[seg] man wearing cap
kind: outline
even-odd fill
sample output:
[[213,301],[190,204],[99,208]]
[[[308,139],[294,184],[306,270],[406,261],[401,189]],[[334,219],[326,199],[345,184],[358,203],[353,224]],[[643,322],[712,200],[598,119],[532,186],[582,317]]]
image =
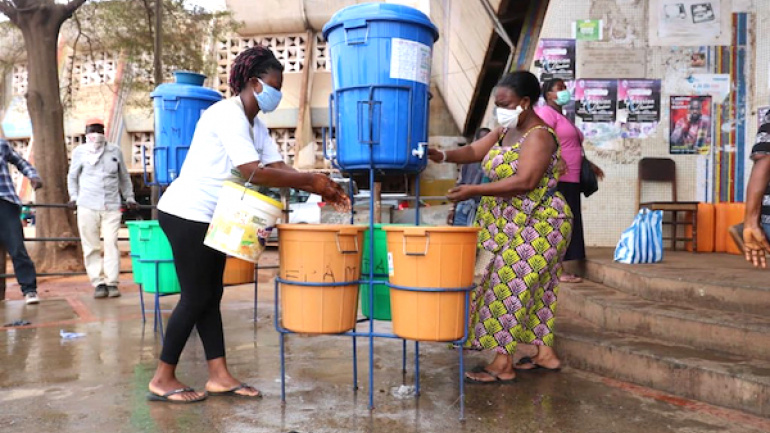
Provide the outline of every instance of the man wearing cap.
[[[122,153],[118,146],[107,143],[104,133],[104,123],[99,119],[88,119],[86,123],[86,141],[73,150],[71,163],[68,175],[68,187],[70,199],[70,207],[77,210],[78,226],[84,254],[85,267],[90,280],[95,289],[94,298],[116,297],[120,296],[118,285],[120,262],[120,253],[118,247],[118,232],[121,221],[121,195],[129,208],[137,208],[132,185]],[[100,233],[104,238],[104,258],[103,260]]]

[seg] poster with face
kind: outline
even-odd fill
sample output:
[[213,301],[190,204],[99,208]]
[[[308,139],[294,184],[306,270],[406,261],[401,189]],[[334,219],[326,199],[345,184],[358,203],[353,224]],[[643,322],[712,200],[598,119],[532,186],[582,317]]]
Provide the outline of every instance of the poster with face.
[[712,101],[711,96],[700,96],[689,95],[685,96],[670,96],[670,134],[669,138],[670,148],[670,154],[707,154],[711,151],[712,139],[712,122],[711,118],[712,108]]
[[541,82],[555,78],[559,78],[565,80],[574,80],[575,74],[576,56],[575,58],[576,48],[575,39],[540,39],[535,55],[534,65],[538,68]]
[[581,119],[584,123],[596,123],[615,122],[616,118],[618,80],[608,80],[578,79],[576,83],[574,94],[576,116]]

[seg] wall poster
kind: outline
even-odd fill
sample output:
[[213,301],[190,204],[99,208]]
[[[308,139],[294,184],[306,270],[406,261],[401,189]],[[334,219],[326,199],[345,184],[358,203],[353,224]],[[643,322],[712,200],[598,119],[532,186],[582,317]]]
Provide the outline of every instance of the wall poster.
[[670,148],[670,154],[709,154],[712,144],[712,96],[700,96],[689,95],[685,96],[670,96],[670,134],[669,138]]
[[651,46],[707,46],[730,45],[730,40],[732,36],[731,28],[732,14],[730,0],[650,0],[649,19],[649,37]]
[[617,119],[621,124],[621,136],[625,138],[643,138],[652,134],[657,126],[661,116],[661,80],[645,79],[619,79],[618,84],[618,110]]
[[599,19],[600,20],[581,20],[572,22],[572,38],[577,40],[588,41],[601,41],[603,38],[603,21]]
[[538,44],[534,60],[534,65],[538,70],[540,81],[543,82],[555,78],[559,78],[566,81],[573,80],[575,76],[576,54],[576,45],[574,39],[541,39]]
[[617,100],[617,80],[608,80],[580,79],[576,82],[574,94],[576,116],[586,123],[610,123],[615,122],[616,118]]

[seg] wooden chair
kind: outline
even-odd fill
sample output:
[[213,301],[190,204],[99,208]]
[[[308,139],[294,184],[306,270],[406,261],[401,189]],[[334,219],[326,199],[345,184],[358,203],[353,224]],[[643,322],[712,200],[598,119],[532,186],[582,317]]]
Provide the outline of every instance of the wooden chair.
[[[692,251],[697,252],[697,216],[698,202],[681,202],[677,200],[676,164],[671,158],[643,158],[639,161],[636,197],[637,209],[644,207],[654,210],[660,210],[664,212],[663,224],[672,226],[670,237],[664,234],[663,240],[671,240],[671,249],[676,251],[678,242],[692,243]],[[671,201],[656,201],[640,203],[643,182],[665,182],[671,185]],[[680,235],[678,229],[681,225],[683,227],[692,226],[691,236],[685,236],[685,232]],[[667,212],[671,215],[670,220],[665,218]],[[679,213],[683,213],[683,219],[679,218]]]

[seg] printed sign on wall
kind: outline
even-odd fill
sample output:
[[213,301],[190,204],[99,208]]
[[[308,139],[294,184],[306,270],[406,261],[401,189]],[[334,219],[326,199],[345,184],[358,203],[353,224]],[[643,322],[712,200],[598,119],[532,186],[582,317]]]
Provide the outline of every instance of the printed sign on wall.
[[603,39],[603,31],[602,27],[603,23],[602,20],[581,20],[572,22],[572,38],[577,40],[590,41],[599,41]]
[[732,17],[729,0],[650,0],[649,13],[649,38],[651,46],[701,46],[730,45],[731,34],[731,21]]
[[582,119],[583,122],[592,123],[615,122],[616,118],[617,98],[617,80],[603,80],[581,79],[576,81],[575,91],[574,93],[576,116]]
[[709,154],[712,143],[712,101],[711,96],[699,96],[688,95],[684,96],[670,96],[670,134],[669,138],[670,148],[670,154]]
[[534,61],[535,66],[539,69],[540,81],[543,82],[555,78],[559,78],[565,80],[573,80],[575,76],[576,52],[575,39],[541,39],[538,43]]

